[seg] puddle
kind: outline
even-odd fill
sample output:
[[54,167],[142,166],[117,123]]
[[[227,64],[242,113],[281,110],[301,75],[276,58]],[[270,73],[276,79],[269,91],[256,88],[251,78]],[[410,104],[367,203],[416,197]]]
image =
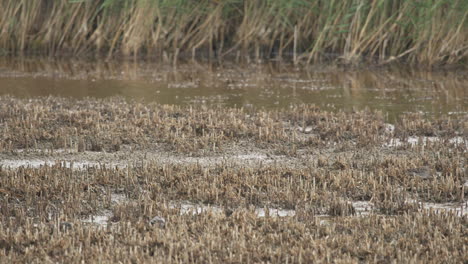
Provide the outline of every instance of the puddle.
[[111,196],[111,202],[114,204],[121,204],[125,202],[128,202],[129,200],[125,195],[125,194],[116,193],[112,193]]
[[[194,215],[199,214],[210,211],[214,213],[224,213],[224,208],[219,206],[196,204],[188,202],[171,202],[169,207],[173,209],[180,209],[180,214],[190,214]],[[290,217],[295,216],[296,213],[295,210],[291,210],[272,208],[255,208],[254,211],[257,217],[263,217],[267,216],[274,217]]]
[[296,211],[294,210],[279,209],[273,208],[267,208],[269,209],[262,208],[258,208],[254,210],[256,211],[255,212],[258,217],[264,217],[268,215],[268,216],[273,217],[292,217],[296,215]]
[[[210,212],[218,214],[224,214],[224,208],[219,206],[209,205],[196,204],[188,202],[177,202],[173,201],[169,203],[169,209],[179,209],[179,214],[182,215],[190,214],[193,215],[197,215],[203,213]],[[255,208],[255,214],[259,217],[265,217],[269,211],[269,217],[291,217],[295,216],[295,210],[290,210],[270,208],[269,209],[261,208]],[[98,214],[90,216],[87,218],[82,220],[83,223],[92,224],[99,226],[105,226],[109,223],[109,219],[113,216],[112,212],[109,210],[104,210]],[[130,201],[122,194],[111,194],[111,200],[115,205]]]
[[92,215],[87,218],[82,220],[83,223],[92,224],[94,224],[100,226],[105,226],[107,225],[109,220],[112,216],[113,215],[111,211],[107,210],[105,210],[100,213],[101,214],[96,215]]
[[26,159],[10,160],[6,159],[0,161],[0,166],[11,169],[16,169],[21,167],[34,168],[38,168],[44,166],[55,166],[59,164],[62,167],[80,170],[85,170],[90,167],[98,167],[96,168],[105,167],[112,167],[125,168],[128,166],[121,163],[103,163],[95,161],[56,161],[50,160],[30,159]]
[[294,158],[287,157],[283,155],[267,155],[263,153],[255,152],[246,152],[248,153],[227,154],[220,156],[195,157],[173,156],[161,156],[153,158],[152,157],[152,161],[161,163],[172,164],[188,164],[186,163],[198,164],[202,166],[212,166],[218,164],[229,162],[230,163],[238,163],[248,165],[267,164],[277,162],[282,162],[286,163]]
[[[398,147],[403,145],[408,144],[413,147],[417,145],[421,144],[424,146],[428,143],[440,142],[443,140],[439,137],[418,137],[410,136],[412,137],[408,137],[406,141],[403,141],[397,138],[393,138],[383,145],[383,146],[388,147]],[[448,138],[448,143],[458,145],[465,145],[467,149],[468,147],[468,140],[467,140],[462,137],[454,137],[449,139]]]
[[49,165],[49,166],[54,164],[56,163],[51,161],[37,160],[3,160],[0,162],[0,166],[1,166],[12,169],[16,169],[20,167],[38,168],[42,166]]
[[[224,214],[225,210],[223,207],[212,205],[197,204],[186,201],[172,201],[168,203],[170,209],[178,209],[180,215],[196,215],[209,212],[217,214]],[[431,210],[440,213],[452,212],[459,216],[464,216],[468,215],[468,202],[460,203],[434,203],[418,202],[422,209]],[[262,208],[258,207],[253,210],[257,217],[261,218],[266,216],[273,217],[294,217],[297,211],[278,208]],[[100,213],[82,220],[83,223],[94,224],[98,226],[106,226],[112,216],[112,212],[109,210],[105,210]],[[353,201],[351,203],[356,211],[356,216],[368,216],[374,213],[374,205],[368,201]],[[111,200],[114,205],[121,204],[130,200],[123,194],[112,193]],[[320,224],[329,224],[330,220],[328,215],[317,215],[316,218],[323,218],[320,222]],[[408,200],[407,203],[414,203],[416,200]]]
[[174,201],[169,203],[169,208],[174,209],[179,209],[180,215],[189,214],[195,215],[210,211],[214,213],[223,213],[224,209],[221,207],[209,205],[205,205],[195,204],[188,202],[174,202]]
[[63,153],[61,154],[72,153],[77,153],[78,151],[74,149],[33,149],[29,148],[31,149],[15,149],[14,151],[17,153],[31,153],[50,154],[56,154]]
[[[90,167],[102,168],[100,167],[123,169],[129,167],[143,166],[141,162],[134,161],[130,163],[128,161],[117,162],[108,162],[92,160],[83,160],[79,157],[90,156],[98,160],[112,160],[112,154],[95,152],[88,153],[84,152],[84,153],[69,154],[68,159],[77,159],[75,160],[61,160],[59,155],[55,160],[50,158],[46,159],[33,158],[31,159],[6,159],[0,160],[0,165],[5,168],[16,169],[21,167],[38,168],[42,166],[55,166],[59,164],[63,167],[79,170],[85,170]],[[231,155],[206,157],[192,157],[176,156],[156,154],[151,154],[145,153],[148,155],[147,162],[155,162],[161,164],[188,164],[186,163],[198,164],[202,166],[211,166],[226,162],[239,163],[251,165],[260,164],[265,164],[275,162],[287,162],[286,156],[269,155],[253,152],[251,153],[247,153]]]
[[[170,202],[170,208],[175,209],[180,209],[180,214],[192,214],[194,215],[209,211],[216,213],[224,213],[224,208],[218,206],[195,204],[188,202]],[[467,215],[468,203],[465,203],[461,205],[457,205],[456,203],[420,203],[423,209],[433,209],[439,212],[445,212],[452,211],[457,213],[457,215]],[[296,211],[278,208],[259,208],[255,208],[255,214],[259,217],[265,217],[268,211],[270,217],[292,217],[296,215]],[[368,201],[354,201],[350,202],[356,211],[357,216],[365,216],[374,213],[374,205]],[[326,217],[329,215],[320,215]],[[412,202],[410,199],[408,202]]]
[[452,203],[440,203],[442,204],[436,203],[421,203],[422,207],[425,209],[434,210],[437,212],[453,212],[457,215],[460,216],[464,216],[468,215],[468,202],[466,202],[459,205],[456,205]]
[[355,210],[357,215],[363,215],[361,216],[369,215],[373,212],[374,208],[374,206],[371,202],[367,201],[353,201],[352,204]]
[[[468,202],[456,203],[439,203],[423,202],[417,201],[418,204],[419,204],[422,209],[429,210],[433,211],[437,213],[442,213],[449,212],[453,213],[458,216],[467,216],[468,214]],[[411,200],[406,201],[412,203],[417,202],[414,200],[409,199]]]

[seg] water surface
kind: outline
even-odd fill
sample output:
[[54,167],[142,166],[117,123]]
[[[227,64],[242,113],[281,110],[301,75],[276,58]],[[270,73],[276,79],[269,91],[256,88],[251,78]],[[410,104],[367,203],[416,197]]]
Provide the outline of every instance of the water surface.
[[258,65],[253,65],[226,63],[222,65],[202,64],[194,62],[181,64],[176,67],[168,65],[138,61],[113,62],[34,58],[0,58],[0,95],[12,95],[20,97],[52,96],[61,96],[77,98],[93,97],[102,98],[117,96],[149,102],[180,105],[198,104],[235,107],[274,109],[288,107],[295,104],[314,104],[325,109],[335,111],[341,110],[348,111],[367,108],[382,111],[390,122],[404,112],[422,112],[434,117],[441,114],[460,115],[467,115],[468,106],[468,72],[459,70],[430,72],[406,67],[378,68],[354,70],[346,70],[335,67],[315,65],[306,67],[297,67],[287,64],[274,63]]

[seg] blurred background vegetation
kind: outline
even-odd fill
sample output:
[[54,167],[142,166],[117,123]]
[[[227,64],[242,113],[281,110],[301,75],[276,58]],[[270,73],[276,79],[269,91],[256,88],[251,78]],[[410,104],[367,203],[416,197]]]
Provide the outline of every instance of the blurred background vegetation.
[[451,65],[466,63],[468,55],[468,1],[462,0],[269,0],[258,1],[236,0],[35,0],[0,0],[0,55],[25,55],[36,54],[56,56],[100,56],[109,58],[117,56],[133,56],[137,58],[153,58],[174,61],[182,57],[197,57],[223,59],[231,58],[270,59],[286,59],[304,63],[312,63],[332,60],[345,63],[371,62],[383,64],[395,61],[428,66]]

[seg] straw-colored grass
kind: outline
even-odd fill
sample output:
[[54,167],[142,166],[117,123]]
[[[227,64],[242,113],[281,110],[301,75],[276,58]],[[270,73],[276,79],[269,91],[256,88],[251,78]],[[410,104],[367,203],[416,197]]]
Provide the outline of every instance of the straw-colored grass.
[[[56,97],[25,99],[1,96],[0,101],[0,263],[319,263],[465,263],[467,258],[468,216],[460,207],[467,203],[466,138],[467,124],[465,119],[453,117],[429,120],[418,114],[403,115],[393,131],[389,131],[380,114],[371,112],[331,113],[307,105],[281,111],[243,111],[239,109],[164,106],[111,99],[72,100]],[[206,204],[215,209],[202,212],[182,210],[182,204]],[[403,142],[408,135],[419,136],[420,142],[414,145],[407,143],[390,147],[386,143],[393,139]],[[450,207],[426,210],[425,204],[450,202]],[[242,159],[241,153],[269,153],[255,162],[255,154]],[[274,213],[275,208],[292,211],[295,215],[279,216]],[[367,203],[371,208],[363,212],[356,202]],[[423,142],[423,137],[437,135],[437,140]],[[15,161],[18,166],[6,165],[5,160]],[[34,165],[37,160],[48,161],[48,164]],[[30,161],[32,165],[20,165],[23,159]],[[266,217],[256,212],[263,207]],[[428,170],[427,176],[416,171]]]
[[466,62],[468,54],[468,3],[462,0],[404,1],[302,1],[277,1],[205,0],[200,1],[148,0],[101,0],[97,1],[69,0],[48,1],[0,0],[0,54],[46,54],[50,55],[71,54],[76,56],[97,54],[111,57],[119,55],[152,58],[176,61],[182,56],[205,57],[222,59],[228,57],[255,59],[276,58],[291,58],[297,63],[306,62],[310,63],[332,58],[344,63],[356,63],[367,61],[383,64],[395,61],[402,61],[427,65],[458,64]]

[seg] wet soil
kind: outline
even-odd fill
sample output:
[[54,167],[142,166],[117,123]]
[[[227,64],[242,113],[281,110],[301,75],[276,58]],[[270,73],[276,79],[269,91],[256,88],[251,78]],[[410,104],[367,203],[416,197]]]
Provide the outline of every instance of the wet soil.
[[467,241],[467,180],[468,118],[465,114],[432,117],[419,113],[405,113],[392,125],[380,111],[330,112],[312,105],[300,105],[270,110],[199,105],[179,106],[131,101],[121,98],[79,100],[59,97],[23,98],[0,96],[0,241],[0,260],[24,262],[33,260],[67,262],[121,261],[164,262],[208,262],[211,257],[217,262],[286,262],[294,255],[292,262],[329,262],[332,258],[344,262],[399,261],[439,262],[449,257],[457,263],[467,258],[464,247]]

